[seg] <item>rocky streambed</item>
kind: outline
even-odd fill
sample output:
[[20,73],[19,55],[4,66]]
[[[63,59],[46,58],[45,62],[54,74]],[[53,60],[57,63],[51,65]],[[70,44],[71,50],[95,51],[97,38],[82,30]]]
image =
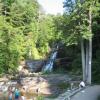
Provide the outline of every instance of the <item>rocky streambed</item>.
[[13,90],[13,92],[15,88],[19,89],[20,93],[26,97],[27,98],[26,100],[30,99],[33,100],[35,100],[32,98],[35,98],[40,95],[44,96],[45,97],[55,97],[64,92],[68,89],[70,89],[70,85],[72,82],[76,85],[73,86],[77,85],[80,80],[80,78],[74,76],[74,77],[64,74],[53,74],[43,75],[36,73],[38,74],[34,74],[30,76],[26,76],[14,79],[14,78],[13,76],[13,80],[6,78],[0,78],[0,97],[3,99],[0,99],[1,100],[7,100],[2,98],[7,98],[7,95],[9,86],[11,86]]

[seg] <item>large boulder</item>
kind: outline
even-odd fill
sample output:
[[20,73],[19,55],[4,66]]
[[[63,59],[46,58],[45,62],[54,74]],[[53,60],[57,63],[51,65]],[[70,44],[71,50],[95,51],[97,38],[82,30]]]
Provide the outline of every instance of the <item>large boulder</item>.
[[37,72],[41,71],[44,64],[44,60],[26,60],[26,64],[27,68],[30,72]]

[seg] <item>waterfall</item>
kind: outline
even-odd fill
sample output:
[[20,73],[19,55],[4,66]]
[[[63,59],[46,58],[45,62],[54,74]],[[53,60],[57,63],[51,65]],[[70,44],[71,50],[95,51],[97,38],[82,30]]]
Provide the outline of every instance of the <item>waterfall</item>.
[[57,55],[57,51],[56,51],[52,53],[49,60],[47,62],[44,66],[42,70],[44,72],[52,72],[53,68],[53,65]]

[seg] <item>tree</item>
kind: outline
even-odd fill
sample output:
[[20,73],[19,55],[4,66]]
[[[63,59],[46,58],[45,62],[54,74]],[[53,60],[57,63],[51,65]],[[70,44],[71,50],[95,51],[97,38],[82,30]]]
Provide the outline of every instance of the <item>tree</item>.
[[0,49],[1,49],[0,54],[0,58],[1,67],[0,71],[1,73],[4,71],[10,71],[10,72],[16,69],[21,59],[40,59],[45,57],[50,51],[51,46],[55,38],[54,19],[53,21],[54,16],[49,15],[45,16],[43,10],[39,9],[42,7],[38,4],[37,0],[0,0],[0,44],[1,42]]
[[[62,19],[63,24],[61,25],[59,25],[59,27],[63,27],[64,28],[58,30],[62,33],[62,35],[63,41],[67,43],[67,45],[78,44],[80,41],[81,39],[81,45],[82,55],[83,71],[83,80],[87,82],[89,84],[91,84],[91,68],[92,52],[92,35],[93,37],[91,26],[92,28],[92,12],[95,7],[96,4],[94,3],[97,1],[87,0],[83,1],[85,2],[80,3],[80,1],[76,0],[75,1],[72,5],[72,2],[74,1],[70,1],[66,0],[64,8],[69,9],[65,15],[63,15],[63,21]],[[68,5],[70,6],[65,6]]]
[[[1,64],[1,69],[5,70],[6,71],[11,71],[12,69],[16,69],[17,66],[19,61],[23,56],[24,59],[27,55],[27,45],[26,45],[28,41],[25,39],[29,36],[27,34],[31,32],[32,37],[35,36],[36,31],[37,30],[33,28],[37,25],[35,24],[38,18],[39,5],[38,4],[36,0],[32,1],[34,0],[17,0],[1,0],[0,3],[1,7],[0,5],[0,36],[1,43],[2,45],[0,46],[1,50],[1,55],[2,59],[0,60]],[[37,38],[32,39],[34,40],[32,44],[33,44],[36,39]]]

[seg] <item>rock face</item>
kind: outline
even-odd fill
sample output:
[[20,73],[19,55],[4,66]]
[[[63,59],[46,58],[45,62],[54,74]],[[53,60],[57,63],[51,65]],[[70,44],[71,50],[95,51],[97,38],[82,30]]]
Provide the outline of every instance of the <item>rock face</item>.
[[19,65],[17,70],[18,70],[20,75],[28,75],[30,73],[37,72],[41,71],[43,66],[45,62],[44,60],[25,60],[27,61],[22,60],[21,62],[20,60],[20,65]]
[[27,69],[31,72],[36,72],[41,71],[41,70],[43,66],[45,61],[43,60],[27,60],[26,63]]

